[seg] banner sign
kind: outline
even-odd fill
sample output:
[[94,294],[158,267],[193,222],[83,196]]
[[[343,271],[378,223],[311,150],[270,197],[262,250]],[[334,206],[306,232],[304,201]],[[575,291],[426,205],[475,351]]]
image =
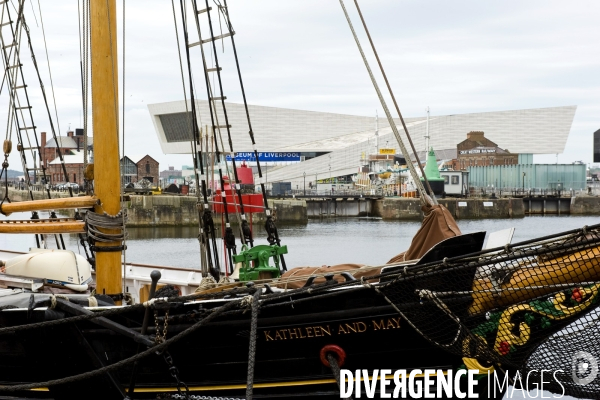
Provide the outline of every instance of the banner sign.
[[463,150],[459,151],[460,156],[461,155],[468,154],[472,154],[491,153],[495,153],[497,149],[493,148],[492,149],[486,148],[488,149],[479,149]]
[[383,148],[379,149],[379,154],[390,154],[392,155],[396,153],[396,149],[392,148]]
[[[258,152],[259,161],[264,162],[275,162],[300,161],[300,152]],[[236,161],[241,161],[256,162],[256,160],[254,152],[238,152],[235,156]],[[227,154],[226,159],[227,161],[231,161],[231,156]]]

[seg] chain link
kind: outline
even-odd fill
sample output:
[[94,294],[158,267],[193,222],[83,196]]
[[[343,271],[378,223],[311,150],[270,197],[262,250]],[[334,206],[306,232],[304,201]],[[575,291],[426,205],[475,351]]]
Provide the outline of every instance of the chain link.
[[159,344],[165,341],[166,339],[168,328],[168,316],[169,314],[168,310],[165,312],[164,321],[162,332],[162,335],[160,328],[158,318],[158,310],[154,310],[155,326],[155,343]]
[[172,357],[168,351],[165,352],[163,357],[169,368],[169,371],[172,377],[176,380],[177,384],[177,390],[180,397],[182,394],[181,386],[185,387],[185,394],[183,398],[189,399],[189,389],[186,383],[179,379],[179,372],[176,366],[174,365]]
[[180,399],[201,400],[239,400],[243,398],[221,397],[210,396],[198,395],[188,395],[187,397],[182,395],[176,394],[170,394],[169,397],[162,397],[162,399]]

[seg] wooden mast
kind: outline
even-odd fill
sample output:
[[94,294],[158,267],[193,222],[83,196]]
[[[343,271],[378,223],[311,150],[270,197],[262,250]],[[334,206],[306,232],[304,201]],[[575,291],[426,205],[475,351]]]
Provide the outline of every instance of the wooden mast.
[[[112,216],[120,212],[120,187],[119,164],[118,135],[118,71],[117,48],[116,0],[91,0],[90,5],[91,41],[93,125],[94,139],[94,186],[95,194],[101,201],[100,205],[95,206],[95,212],[100,213],[105,212]],[[96,253],[96,271],[97,293],[117,294],[121,292],[121,251],[104,252],[100,251]],[[111,242],[107,243],[97,243],[97,247],[110,246],[121,246],[123,242]],[[106,233],[115,233],[108,229]]]

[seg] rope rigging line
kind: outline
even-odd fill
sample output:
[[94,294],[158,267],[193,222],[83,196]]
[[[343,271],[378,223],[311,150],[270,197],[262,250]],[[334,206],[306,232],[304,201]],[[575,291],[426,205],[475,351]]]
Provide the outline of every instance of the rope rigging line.
[[[125,128],[125,111],[126,97],[125,95],[126,71],[126,4],[125,0],[122,3],[122,112],[121,116],[122,120],[122,146],[121,159],[125,160],[125,137],[126,133]],[[122,223],[123,230],[126,232],[127,211],[126,204],[123,200],[125,197],[125,189],[123,171],[124,165],[124,161],[120,165],[120,187]],[[126,255],[127,243],[126,245],[127,234],[125,233],[122,238],[123,256],[122,265],[126,265],[127,256]],[[122,268],[123,273],[122,282],[122,292],[126,293],[127,268]]]
[[[204,200],[202,218],[202,232],[204,236],[204,243],[207,248],[206,250],[208,269],[210,273],[218,281],[220,277],[219,255],[216,240],[216,235],[212,213],[208,201],[207,186],[205,170],[202,160],[202,155],[198,156],[196,147],[194,153],[196,164],[199,165],[202,178],[202,195]],[[192,122],[194,145],[195,146],[199,139],[199,130],[197,125],[196,108],[194,92],[194,88],[192,82],[191,64],[189,48],[189,40],[186,15],[185,0],[180,0],[180,5],[185,48],[188,73],[188,79],[190,87],[190,95],[192,115]]]
[[262,290],[258,288],[251,298],[251,327],[249,343],[248,368],[247,371],[247,380],[246,399],[253,399],[253,389],[256,355],[257,333],[258,317],[260,305],[260,298]]
[[[222,192],[223,214],[225,218],[225,227],[227,231],[223,231],[223,240],[227,244],[227,234],[232,235],[233,233],[230,226],[228,207],[222,168],[221,160],[222,151],[219,150],[219,139],[221,139],[221,148],[224,152],[224,148],[220,134],[220,125],[217,113],[215,99],[208,75],[208,69],[204,49],[202,45],[203,42],[198,14],[194,11],[194,18],[196,26],[202,58],[209,108],[209,112],[211,117],[212,131],[215,149],[216,160],[218,165],[219,180]],[[231,251],[236,249],[231,247],[231,238],[228,243],[227,248],[230,264],[231,262]],[[195,0],[192,0],[192,6],[195,11],[198,8]],[[223,109],[226,119],[226,125],[229,125],[226,115],[226,111],[223,102]],[[207,10],[207,15],[210,22],[210,12]],[[218,73],[219,67],[217,63],[215,67]],[[235,240],[232,244],[235,245]],[[220,278],[214,277],[218,280]],[[221,97],[223,96],[221,91]],[[225,161],[226,169],[227,165]]]
[[[221,104],[225,120],[225,126],[227,131],[230,153],[232,158],[233,176],[233,184],[231,184],[232,171],[230,170],[226,160],[221,160],[217,145],[217,161],[219,164],[219,174],[222,188],[224,189],[221,161],[224,161],[226,173],[230,178],[231,189],[236,191],[237,198],[232,196],[235,213],[240,231],[240,239],[243,245],[249,243],[253,246],[251,231],[246,218],[244,207],[235,158],[228,116],[224,100],[220,70],[221,70],[216,52],[216,47],[212,25],[211,12],[206,12],[211,34],[211,39],[202,40],[199,18],[196,12],[195,16],[196,24],[200,44],[208,41],[212,41],[212,47],[210,51],[211,59],[211,65],[214,64],[213,71],[217,73],[217,77],[219,84]],[[207,64],[203,46],[200,45],[209,101],[209,108],[213,125],[213,132],[214,140],[221,143],[221,149],[225,149],[221,130],[221,126],[218,120],[217,106],[212,87],[215,86],[213,74],[213,85],[210,85],[210,81],[207,77],[209,68]],[[224,195],[222,199],[225,212],[226,225],[224,235],[224,240],[226,244],[231,264],[231,252],[236,253],[234,236],[229,221],[229,214],[227,210],[227,199]],[[197,2],[193,0],[193,7],[197,10]],[[229,30],[229,35],[232,36],[233,32]],[[208,3],[206,3],[207,10],[209,10]]]
[[38,7],[40,15],[40,21],[42,30],[44,45],[48,68],[49,75],[53,101],[55,110],[55,115],[58,129],[60,133],[60,125],[58,115],[54,88],[53,84],[53,80],[51,71],[47,45],[43,20],[40,1],[38,0]]
[[[63,156],[59,144],[60,142],[57,137],[54,128],[53,119],[51,115],[50,108],[47,99],[45,89],[38,66],[37,61],[31,40],[30,30],[23,18],[22,24],[25,30],[27,37],[28,45],[32,61],[38,80],[47,112],[53,138],[57,147],[56,149],[65,177],[65,181],[69,182],[68,174],[67,174]],[[40,16],[44,38],[44,43],[48,64],[48,70],[50,75],[51,85],[54,101],[55,113],[58,125],[58,118],[56,102],[54,96],[54,90],[45,36],[41,7],[38,0]],[[46,168],[42,161],[41,149],[37,140],[37,135],[34,129],[34,133],[38,151],[40,164],[43,172],[43,177],[48,184],[49,180],[45,172]],[[23,81],[25,95],[28,102],[28,92]],[[68,187],[70,196],[73,197],[72,187]],[[52,198],[48,187],[47,192],[48,198]]]
[[[230,224],[225,185],[222,167],[222,163],[224,163],[226,172],[229,177],[233,176],[225,159],[221,159],[218,144],[221,143],[221,149],[225,148],[221,131],[217,110],[217,106],[212,87],[214,85],[214,74],[213,77],[213,85],[210,85],[210,80],[206,77],[209,73],[203,46],[199,46],[201,51],[209,101],[208,100],[213,128],[213,136],[217,157],[219,177],[222,190],[224,194],[221,198],[223,205],[225,220],[225,224],[223,234],[223,240],[226,247],[230,264],[233,271],[232,253],[236,254],[235,236]],[[250,230],[247,225],[243,204],[240,187],[238,183],[237,170],[234,163],[233,177],[234,175],[234,182],[231,187],[236,191],[238,199],[232,196],[233,204],[240,231],[240,236],[242,244],[246,244],[246,239]],[[234,155],[231,138],[228,119],[224,101],[221,82],[219,73],[219,86],[221,89],[221,98],[228,134],[231,154]],[[207,41],[202,39],[199,19],[197,13],[194,13],[197,30],[200,44]],[[215,53],[214,40],[212,40],[213,44],[210,54],[215,56],[215,69],[218,74],[220,69]],[[193,0],[193,8],[197,10],[197,3]],[[209,24],[211,24],[210,12],[207,13]]]
[[[82,60],[82,76],[83,114],[84,152],[84,170],[87,170],[88,166],[88,156],[87,152],[88,146],[88,123],[90,115],[89,110],[90,109],[89,104],[90,98],[89,94],[90,76],[91,72],[90,57],[90,7],[89,0],[82,0],[83,8],[83,13],[81,17],[83,27]],[[87,179],[85,175],[86,193],[91,194],[92,192],[92,181]]]
[[[83,6],[83,14],[81,11],[79,0],[78,1],[78,19],[80,52],[80,73],[82,97],[83,121],[83,177],[84,189],[88,195],[92,194],[91,182],[87,176],[88,160],[87,131],[88,111],[87,107],[88,93],[88,54],[89,38],[87,33],[89,25],[89,2],[86,0],[82,0]],[[83,247],[86,258],[92,265],[95,265],[95,256],[89,241],[89,237],[79,234],[79,244]],[[81,218],[78,209],[75,216]],[[90,245],[90,253],[88,253],[88,247],[86,243]]]
[[[227,24],[227,28],[230,34],[230,36],[235,63],[243,100],[246,115],[246,119],[248,123],[249,133],[257,165],[257,168],[260,178],[262,178],[262,173],[260,163],[252,129],[244,87],[240,69],[238,56],[233,33],[234,32],[229,15],[226,1],[224,1],[224,6],[215,1],[220,14],[222,14]],[[253,245],[253,239],[251,230],[245,217],[242,222],[242,235],[247,243],[249,241],[251,248]],[[264,193],[265,188],[261,186],[263,193],[263,198],[266,199],[266,193]],[[268,209],[268,203],[264,204],[265,209]],[[285,265],[285,261],[281,264]]]
[[[198,14],[194,14],[199,40],[198,44],[212,42],[211,55],[214,59],[214,67],[210,70],[217,72],[219,97],[215,97],[208,75],[207,59],[203,46],[199,46],[201,51],[203,65],[208,98],[209,111],[213,128],[213,137],[218,166],[218,172],[221,188],[225,187],[223,172],[223,167],[221,163],[221,155],[224,148],[223,137],[219,120],[216,101],[220,100],[225,120],[225,126],[228,136],[229,149],[233,157],[232,162],[234,182],[232,188],[238,196],[233,198],[235,213],[239,223],[240,237],[242,244],[250,243],[253,247],[252,233],[245,215],[244,205],[241,195],[241,191],[233,147],[229,119],[225,105],[219,62],[217,54],[210,12],[207,12],[209,26],[212,39],[203,40],[201,32]],[[231,253],[236,254],[235,239],[230,223],[227,202],[228,202],[226,194],[221,200],[223,204],[225,224],[223,235],[223,239],[229,255],[229,260],[231,265]],[[266,223],[267,229],[271,233],[270,238],[277,237],[270,242],[272,244],[278,242],[278,236],[272,222],[270,210],[266,211],[271,224]],[[219,4],[219,18],[222,14],[229,30],[229,36],[234,35],[227,15]],[[224,162],[228,176],[232,176],[228,163]],[[192,6],[197,9],[197,2],[192,0]],[[282,256],[282,265],[285,271],[285,261]],[[187,40],[186,55],[190,46]],[[187,34],[187,28],[184,26],[184,34]],[[236,59],[239,77],[239,63]],[[263,193],[263,199],[265,198],[267,193]],[[209,8],[206,1],[207,10]]]
[[[31,39],[30,31],[25,21],[23,19],[23,26],[25,30],[32,61],[37,76],[48,117],[53,138],[56,146],[56,150],[66,182],[69,183],[69,176],[67,172],[63,155],[59,143],[63,143],[57,137],[44,86],[38,66]],[[42,28],[49,75],[50,75],[51,87],[54,104],[56,120],[59,131],[60,131],[55,94],[52,77],[45,34],[41,4],[38,0],[38,4],[40,15],[40,20]],[[41,149],[37,140],[37,136],[34,130],[35,138],[39,154],[40,166],[42,168],[43,178],[46,184],[46,189],[47,197],[51,199],[51,194],[49,186],[50,180],[48,175],[46,175],[46,169],[42,159]],[[83,247],[88,260],[92,259],[88,253],[88,250],[85,244],[85,239],[83,235],[79,234],[80,243]],[[59,238],[63,249],[66,249],[63,236],[60,234],[57,239],[57,245]],[[84,159],[86,161],[87,151],[86,138],[84,135]],[[71,185],[67,185],[69,196],[74,197],[73,189]],[[81,218],[77,208],[75,214],[76,219]],[[25,87],[25,94],[28,99],[28,93]],[[54,212],[50,215],[55,218]],[[61,246],[56,247],[61,248]]]
[[[408,152],[399,133],[396,125],[381,92],[371,69],[364,53],[347,11],[343,2],[343,0],[339,0],[341,6],[349,26],[370,78],[393,132],[396,139],[406,160],[410,160]],[[420,180],[412,162],[406,162],[409,169],[415,185],[420,195],[421,202],[425,205],[436,204],[434,196],[430,197],[426,192]]]
[[[220,99],[224,117],[231,156],[231,161],[235,180],[234,183],[234,188],[238,197],[239,207],[239,215],[236,206],[235,208],[238,219],[240,230],[240,237],[242,244],[246,244],[246,238],[247,238],[242,225],[246,218],[239,181],[231,132],[231,128],[229,123],[229,119],[225,105],[225,100],[223,90],[221,75],[221,71],[217,54],[215,37],[210,12],[206,12],[209,25],[212,46],[212,50],[214,57],[217,79],[219,85]],[[201,38],[200,31],[199,22],[197,22],[199,38]],[[206,9],[209,10],[209,5],[208,0],[205,0]],[[229,176],[232,176],[229,172],[226,160],[225,163]],[[230,37],[233,37],[234,32],[229,30]],[[216,126],[220,136],[221,134],[220,127]],[[220,23],[220,17],[221,13],[218,13]],[[198,20],[197,13],[195,18]],[[197,0],[193,0],[194,4]],[[228,30],[230,26],[228,23]]]
[[[200,246],[200,263],[203,278],[209,275],[209,271],[207,264],[207,258],[208,244],[204,242],[204,237],[202,225],[202,214],[200,208],[202,205],[202,197],[199,169],[199,159],[206,153],[202,151],[202,129],[200,128],[200,150],[198,153],[197,145],[194,137],[190,137],[190,145],[193,158],[193,163],[195,182],[195,193],[197,200],[197,208],[199,227],[198,241]],[[180,73],[186,109],[186,120],[189,131],[193,133],[192,121],[191,123],[190,116],[185,79],[181,54],[181,47],[179,37],[179,30],[177,22],[174,0],[171,0],[174,25],[177,47],[177,51],[180,69]],[[200,124],[203,123],[200,116]]]
[[[413,152],[414,157],[420,169],[427,191],[432,198],[433,204],[438,204],[430,185],[421,163],[405,122],[398,105],[388,80],[370,34],[364,19],[357,0],[354,0],[355,5],[370,43],[386,85],[389,93],[401,122],[406,136]],[[426,149],[426,153],[430,150]]]
[[[30,33],[23,13],[24,1],[20,1],[18,11],[12,2],[11,4],[17,11],[17,25],[13,28],[8,2],[3,3],[2,22],[6,13],[9,22],[2,25],[9,25],[12,37],[10,45],[6,46],[3,29],[0,33],[3,49],[2,53],[6,70],[5,77],[8,84],[11,109],[7,133],[8,138],[12,129],[12,121],[14,120],[18,143],[17,148],[19,152],[25,177],[25,184],[31,200],[33,200],[33,189],[31,185],[29,171],[33,170],[37,178],[36,160],[39,160],[42,182],[48,182],[46,168],[43,162],[41,148],[38,140],[27,88],[19,54],[23,29],[25,30],[31,56],[45,100],[45,95],[35,56],[31,42]],[[66,247],[62,235],[54,235],[58,249]],[[28,168],[26,150],[30,150],[34,165],[33,169]],[[17,89],[22,89],[25,97],[25,105],[21,104]],[[45,245],[44,235],[35,234],[37,246],[41,248],[40,237]],[[39,219],[38,213],[33,211],[31,219]],[[47,198],[52,198],[48,185],[46,189]],[[34,146],[29,135],[29,130],[32,130]],[[25,147],[22,132],[24,131],[27,142]],[[23,110],[28,110],[28,122]],[[10,52],[6,55],[6,47],[10,47]],[[50,218],[56,217],[53,211]],[[21,85],[17,84],[20,76]]]
[[[256,161],[259,178],[262,178],[262,171],[250,118],[239,62],[233,33],[234,31],[229,14],[226,0],[224,0],[223,6],[215,0],[214,1],[227,24],[227,26],[230,36],[238,78],[241,90],[251,142]],[[273,220],[273,216],[268,204],[268,198],[265,185],[260,184],[265,211],[267,218],[265,222],[265,229],[268,234],[267,239],[270,245],[276,244],[280,247],[281,243],[277,229]],[[249,240],[252,246],[253,242],[251,230],[247,223],[245,217],[242,222],[241,231],[242,236]],[[284,255],[282,253],[279,257],[284,271],[287,271]]]
[[[10,128],[12,133],[12,121],[14,121],[17,139],[17,149],[20,154],[21,162],[24,173],[24,181],[31,200],[33,200],[33,196],[25,152],[23,137],[20,131],[24,131],[28,143],[30,148],[32,147],[28,134],[28,129],[34,129],[33,120],[29,125],[25,122],[20,100],[15,90],[17,81],[22,64],[18,53],[24,20],[24,16],[22,12],[23,3],[20,1],[18,11],[11,2],[11,4],[17,12],[16,27],[13,26],[8,2],[4,2],[2,8],[2,21],[3,25],[5,12],[9,22],[5,22],[10,26],[11,37],[7,46],[4,35],[4,29],[0,30],[0,37],[2,44],[2,54],[5,65],[5,77],[7,77],[9,92],[9,110],[8,114],[11,121]],[[24,122],[20,123],[19,114]],[[5,51],[8,47],[10,52]],[[23,88],[25,88],[24,81],[23,82]]]

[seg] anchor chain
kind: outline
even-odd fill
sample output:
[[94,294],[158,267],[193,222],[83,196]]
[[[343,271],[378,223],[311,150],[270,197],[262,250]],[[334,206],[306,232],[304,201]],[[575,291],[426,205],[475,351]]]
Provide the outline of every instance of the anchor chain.
[[172,377],[176,380],[177,384],[177,390],[179,395],[182,396],[182,391],[181,387],[183,386],[185,389],[185,394],[182,398],[186,399],[190,399],[189,394],[189,389],[186,383],[180,380],[179,376],[179,372],[176,366],[174,365],[172,357],[167,350],[163,356],[169,368],[169,371]]
[[162,334],[161,333],[160,327],[159,325],[158,310],[155,310],[154,314],[155,322],[155,327],[156,331],[155,336],[155,343],[159,344],[165,341],[166,339],[168,327],[168,316],[169,312],[167,309],[165,312]]

